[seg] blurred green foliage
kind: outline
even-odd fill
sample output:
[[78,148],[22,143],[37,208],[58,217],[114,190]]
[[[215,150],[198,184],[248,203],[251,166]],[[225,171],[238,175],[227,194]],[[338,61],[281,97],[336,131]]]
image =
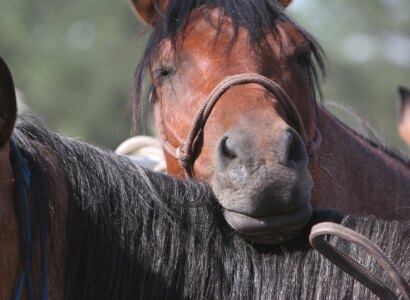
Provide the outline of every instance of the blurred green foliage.
[[[17,86],[31,110],[45,117],[49,125],[53,130],[77,137],[81,137],[90,142],[113,148],[130,135],[131,129],[130,109],[127,105],[132,84],[133,74],[146,40],[143,27],[126,1],[110,0],[0,0],[0,54],[10,66]],[[367,119],[385,138],[387,142],[406,149],[398,138],[396,121],[398,102],[396,89],[398,84],[410,86],[410,0],[295,0],[289,10],[292,15],[319,40],[328,55],[329,65],[329,75],[324,87],[324,99],[335,101],[351,107]]]
[[82,137],[88,141],[99,144],[114,147],[130,135],[130,109],[127,108],[134,71],[145,43],[145,38],[142,34],[140,24],[127,1],[97,0],[73,0],[69,1],[51,0],[34,1],[30,0],[0,0],[0,54],[10,66],[18,89],[22,91],[25,101],[32,111],[44,117],[52,129],[76,137]]
[[[297,20],[310,32],[317,38],[327,54],[329,67],[327,80],[323,85],[324,101],[335,101],[353,109],[360,116],[367,120],[383,139],[387,143],[408,151],[408,147],[400,140],[397,130],[398,111],[399,103],[397,89],[399,84],[410,86],[410,0],[294,0],[290,10]],[[330,109],[335,113],[348,122],[352,119],[338,109]]]

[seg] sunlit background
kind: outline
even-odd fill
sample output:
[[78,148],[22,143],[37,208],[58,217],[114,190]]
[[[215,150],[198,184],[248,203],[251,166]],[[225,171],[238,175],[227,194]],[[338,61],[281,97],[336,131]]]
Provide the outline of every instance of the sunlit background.
[[[55,131],[82,138],[89,142],[112,148],[131,135],[130,110],[128,104],[134,70],[146,40],[145,29],[136,18],[127,0],[73,0],[69,1],[55,0],[0,0],[0,53],[12,70],[18,90],[28,109],[44,117],[48,125]],[[317,38],[327,53],[329,64],[328,80],[323,85],[324,101],[336,102],[329,109],[354,126],[360,126],[359,122],[347,112],[352,110],[359,116],[369,121],[385,142],[407,151],[397,134],[398,85],[410,85],[410,0],[294,0],[288,11]],[[146,133],[154,133],[147,128]]]

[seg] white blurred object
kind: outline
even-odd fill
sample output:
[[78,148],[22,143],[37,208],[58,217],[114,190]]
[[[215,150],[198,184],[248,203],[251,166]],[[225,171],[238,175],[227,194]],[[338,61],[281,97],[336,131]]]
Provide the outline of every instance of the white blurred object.
[[132,161],[141,166],[160,172],[166,172],[166,165],[165,160],[161,146],[160,142],[154,138],[149,136],[136,136],[130,138],[126,140],[118,146],[115,152],[120,155],[124,155],[130,157]]
[[20,113],[27,112],[31,110],[27,104],[26,103],[25,99],[24,94],[20,89],[16,88],[15,92],[16,94],[17,104],[18,112]]

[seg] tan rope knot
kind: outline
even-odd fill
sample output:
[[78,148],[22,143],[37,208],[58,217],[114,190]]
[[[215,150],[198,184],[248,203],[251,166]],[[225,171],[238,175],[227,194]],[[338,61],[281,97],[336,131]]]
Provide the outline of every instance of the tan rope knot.
[[185,164],[190,162],[192,158],[191,155],[188,154],[184,152],[184,150],[180,147],[179,146],[176,150],[176,157],[181,163]]

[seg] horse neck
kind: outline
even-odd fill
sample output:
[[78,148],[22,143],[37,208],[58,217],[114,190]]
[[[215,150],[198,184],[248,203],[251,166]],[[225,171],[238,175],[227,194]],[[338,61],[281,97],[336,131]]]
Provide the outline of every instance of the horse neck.
[[323,142],[318,152],[318,179],[316,183],[316,193],[312,203],[318,207],[334,207],[346,213],[361,214],[373,214],[381,218],[394,219],[409,219],[410,213],[410,167],[404,161],[386,152],[383,148],[371,143],[338,120],[321,106],[319,112],[319,127],[323,138]]

